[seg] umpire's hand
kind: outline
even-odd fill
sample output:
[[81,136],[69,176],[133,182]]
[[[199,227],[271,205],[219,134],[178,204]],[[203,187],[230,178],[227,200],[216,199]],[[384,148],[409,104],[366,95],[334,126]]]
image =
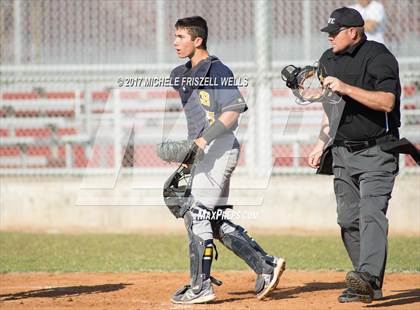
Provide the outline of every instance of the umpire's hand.
[[316,169],[319,167],[320,163],[320,159],[323,152],[324,144],[325,143],[319,142],[318,142],[310,154],[309,154],[307,162],[309,166]]
[[349,91],[349,85],[343,82],[339,79],[335,77],[330,76],[326,76],[323,82],[323,84],[324,86],[329,88],[334,92],[338,93],[342,95],[347,95]]

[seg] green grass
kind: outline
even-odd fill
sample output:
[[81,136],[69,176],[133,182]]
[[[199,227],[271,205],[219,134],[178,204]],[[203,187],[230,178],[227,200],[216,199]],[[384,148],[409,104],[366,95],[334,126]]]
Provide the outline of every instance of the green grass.
[[[68,235],[34,234],[2,232],[0,236],[0,272],[58,271],[65,272],[76,271],[115,272],[156,271],[188,271],[188,261],[187,238],[181,235],[133,235],[113,234],[95,235],[97,234]],[[285,257],[289,269],[308,270],[349,270],[351,266],[341,241],[338,236],[318,236],[260,235],[254,237],[268,252]],[[420,237],[391,236],[389,244],[387,271],[401,271],[420,272]],[[217,248],[219,252],[219,260],[214,262],[214,270],[249,270],[245,264],[217,242]]]

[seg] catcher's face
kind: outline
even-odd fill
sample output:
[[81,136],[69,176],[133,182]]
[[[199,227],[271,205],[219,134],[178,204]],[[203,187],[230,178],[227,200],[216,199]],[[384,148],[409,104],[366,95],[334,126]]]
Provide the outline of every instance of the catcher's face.
[[197,47],[201,45],[202,39],[202,38],[197,37],[194,41],[186,28],[178,28],[175,32],[175,39],[173,43],[174,46],[177,53],[178,57],[183,58],[189,57],[190,58],[193,56],[195,52]]
[[341,28],[339,31],[333,34],[331,32],[328,36],[329,40],[331,44],[333,53],[338,53],[343,51],[353,44],[356,37],[356,32],[355,28]]

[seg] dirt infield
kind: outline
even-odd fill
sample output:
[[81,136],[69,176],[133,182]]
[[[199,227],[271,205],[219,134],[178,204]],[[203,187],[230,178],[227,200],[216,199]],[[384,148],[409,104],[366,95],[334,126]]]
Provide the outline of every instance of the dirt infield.
[[338,304],[337,296],[344,288],[343,279],[345,273],[333,272],[304,272],[286,271],[278,287],[269,300],[263,301],[256,300],[253,293],[254,283],[254,275],[249,272],[232,272],[214,273],[225,283],[220,287],[216,287],[217,300],[211,304],[188,306],[172,305],[169,300],[170,294],[182,284],[187,282],[188,277],[187,273],[13,273],[0,275],[0,309],[6,309],[155,309],[271,309],[359,309],[363,307],[386,308],[392,306],[392,309],[420,309],[420,274],[406,274],[396,273],[387,275],[384,290],[384,299],[368,305],[359,303],[355,304]]

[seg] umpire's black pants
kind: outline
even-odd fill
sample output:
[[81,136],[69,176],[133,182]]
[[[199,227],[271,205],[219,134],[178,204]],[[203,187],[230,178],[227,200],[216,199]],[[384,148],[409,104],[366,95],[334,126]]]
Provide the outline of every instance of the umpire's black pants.
[[367,272],[379,279],[382,286],[387,256],[387,245],[388,223],[386,216],[389,201],[398,169],[398,155],[387,153],[382,150],[376,145],[366,149],[350,153],[344,146],[334,146],[332,151],[333,157],[334,187],[337,203],[338,224],[341,228],[341,236],[355,270]]

